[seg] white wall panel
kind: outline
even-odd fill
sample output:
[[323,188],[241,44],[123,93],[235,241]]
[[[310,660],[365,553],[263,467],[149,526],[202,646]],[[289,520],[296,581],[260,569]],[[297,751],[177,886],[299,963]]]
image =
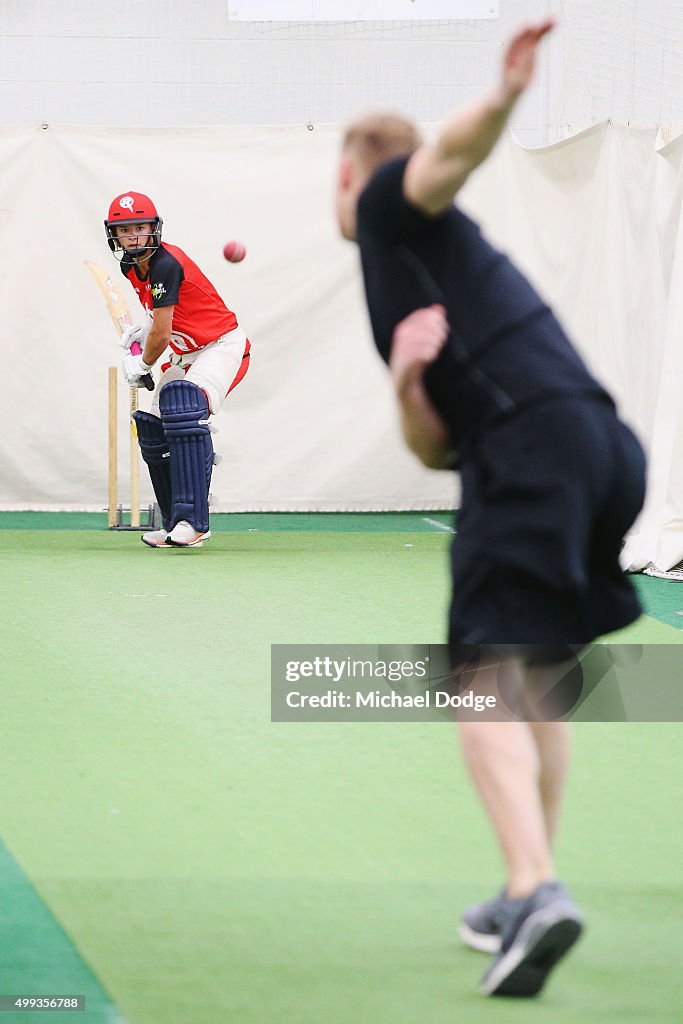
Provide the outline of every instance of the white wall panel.
[[249,21],[287,21],[308,20],[312,21],[393,20],[491,19],[498,17],[498,0],[227,0],[229,17],[236,20]]
[[[5,0],[0,9],[0,123],[123,124],[127,125],[333,123],[344,122],[365,107],[387,106],[424,121],[437,120],[489,87],[497,75],[500,39],[520,20],[544,13],[547,0],[500,0],[500,19],[488,21],[421,21],[294,24],[258,24],[229,21],[226,0],[154,0],[93,3],[89,0],[37,0],[27,3]],[[537,143],[544,139],[543,71],[530,99],[515,118],[516,125]]]

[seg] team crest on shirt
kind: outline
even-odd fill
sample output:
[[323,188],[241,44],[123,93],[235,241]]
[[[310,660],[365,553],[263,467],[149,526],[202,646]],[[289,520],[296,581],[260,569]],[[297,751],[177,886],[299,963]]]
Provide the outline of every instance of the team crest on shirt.
[[162,283],[157,283],[152,287],[151,292],[153,299],[158,300],[165,294],[166,290]]

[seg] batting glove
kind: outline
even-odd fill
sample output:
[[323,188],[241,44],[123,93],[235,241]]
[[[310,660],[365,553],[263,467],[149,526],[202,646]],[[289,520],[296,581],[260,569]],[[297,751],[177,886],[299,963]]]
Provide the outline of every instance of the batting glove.
[[127,351],[129,351],[133,342],[138,342],[141,348],[143,348],[151,326],[148,322],[144,324],[132,325],[126,328],[122,334],[119,341],[120,346]]
[[129,353],[124,356],[122,362],[123,374],[130,387],[144,387],[142,378],[151,372],[152,367],[145,363],[141,355],[132,355]]

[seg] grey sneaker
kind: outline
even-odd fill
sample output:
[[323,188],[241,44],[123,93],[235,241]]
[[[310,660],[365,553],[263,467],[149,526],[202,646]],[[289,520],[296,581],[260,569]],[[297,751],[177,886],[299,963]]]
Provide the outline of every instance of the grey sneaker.
[[198,531],[188,522],[183,520],[178,522],[171,532],[167,535],[167,543],[172,546],[183,547],[202,547],[204,542],[211,537],[211,530],[203,532]]
[[523,902],[517,914],[503,929],[501,949],[482,978],[480,989],[483,995],[516,996],[528,997],[536,995],[544,986],[552,969],[577,941],[583,929],[583,917],[563,885],[559,881],[544,882]]
[[480,952],[491,954],[497,954],[501,947],[501,935],[505,926],[518,912],[525,900],[510,900],[503,889],[498,895],[488,901],[469,906],[463,913],[459,927],[459,934],[463,943]]
[[149,546],[157,548],[170,548],[173,546],[167,542],[168,532],[162,528],[161,529],[147,532],[142,534],[141,538],[142,542]]

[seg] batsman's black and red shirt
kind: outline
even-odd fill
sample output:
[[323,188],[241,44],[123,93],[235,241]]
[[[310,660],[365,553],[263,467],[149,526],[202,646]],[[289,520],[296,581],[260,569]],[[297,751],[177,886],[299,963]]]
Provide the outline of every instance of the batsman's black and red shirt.
[[225,304],[213,285],[194,262],[179,247],[162,242],[151,258],[147,278],[141,279],[136,265],[131,260],[121,260],[121,270],[136,292],[141,303],[151,317],[155,308],[174,306],[170,347],[178,354],[192,352],[213,342],[239,325],[236,316]]

